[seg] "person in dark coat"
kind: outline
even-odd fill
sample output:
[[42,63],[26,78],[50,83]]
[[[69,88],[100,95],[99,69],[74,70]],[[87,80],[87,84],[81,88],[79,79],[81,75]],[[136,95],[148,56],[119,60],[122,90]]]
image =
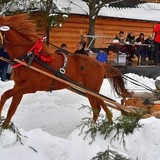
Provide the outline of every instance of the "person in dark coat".
[[85,50],[86,42],[84,41],[80,41],[77,46],[77,50],[73,53],[76,54],[80,54],[87,55],[87,52]]
[[126,42],[129,42],[129,44],[134,44],[135,42],[135,37],[134,32],[129,32],[131,33],[128,33],[126,40]]
[[138,43],[137,50],[137,55],[138,57],[141,56],[141,60],[144,61],[147,56],[146,47],[141,45],[142,44],[146,43],[145,42],[144,35],[144,33],[140,33],[138,38],[136,40],[137,45]]
[[153,36],[151,35],[145,40],[145,44],[148,44],[148,46],[146,46],[147,56],[149,60],[152,60],[153,58],[154,49],[154,45]]
[[55,52],[57,53],[62,52],[67,55],[68,55],[67,46],[65,43],[62,43],[61,46],[62,47]]
[[[4,83],[7,77],[7,72],[9,64],[6,62],[2,60],[0,60],[0,68],[1,76],[0,74],[1,78],[1,81],[4,81]],[[2,46],[0,46],[0,57],[4,57],[5,58],[10,59],[10,57],[8,53],[6,52]]]
[[132,59],[133,58],[134,58],[136,53],[134,44],[135,42],[135,36],[133,32],[129,32],[131,33],[128,33],[126,40],[126,43],[129,45],[126,45],[126,52],[128,60],[131,61]]

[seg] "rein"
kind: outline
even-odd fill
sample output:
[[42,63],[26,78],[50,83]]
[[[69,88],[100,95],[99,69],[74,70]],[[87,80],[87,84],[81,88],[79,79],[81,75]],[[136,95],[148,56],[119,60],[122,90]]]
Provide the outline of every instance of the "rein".
[[[29,67],[33,61],[34,60],[41,65],[50,71],[54,74],[60,77],[61,76],[65,74],[66,68],[68,63],[68,59],[65,53],[61,52],[59,52],[63,57],[64,58],[63,65],[59,70],[59,71],[56,70],[45,62],[49,62],[53,61],[53,59],[50,55],[50,57],[46,57],[39,53],[42,52],[43,44],[43,43],[45,40],[45,38],[41,38],[39,39],[38,39],[34,45],[27,53],[20,57],[18,59],[24,62],[28,62],[27,63]],[[14,60],[12,61],[10,61],[10,63],[12,67],[12,68],[16,68],[22,66],[22,64],[20,63],[12,64],[15,63]],[[52,91],[53,90],[53,86],[55,81],[54,79],[52,85],[51,83],[51,87],[50,91]]]
[[[30,41],[30,43],[19,43],[17,44],[9,42],[5,37],[6,37],[5,34],[6,31],[0,31],[0,36],[2,44],[4,44],[4,42],[9,45],[12,46],[16,46],[27,45],[31,43],[33,43],[29,38],[25,36],[26,39]],[[22,33],[16,30],[12,28],[12,30],[14,30],[14,31],[19,33],[20,35],[24,37],[24,35],[22,35]]]
[[125,75],[123,75],[124,79],[125,79],[133,84],[134,84],[143,88],[154,93],[155,93],[155,90],[154,90],[146,85],[136,80]]
[[[42,50],[44,40],[45,39],[42,38],[38,39],[32,48],[24,55],[18,58],[19,59],[23,61],[29,60],[28,64],[29,66],[32,62],[35,56],[39,57],[42,61],[47,62],[48,62],[52,61],[52,57],[46,57],[40,54],[40,53]],[[12,68],[15,68],[20,66],[23,64],[15,64],[17,65],[12,65]]]

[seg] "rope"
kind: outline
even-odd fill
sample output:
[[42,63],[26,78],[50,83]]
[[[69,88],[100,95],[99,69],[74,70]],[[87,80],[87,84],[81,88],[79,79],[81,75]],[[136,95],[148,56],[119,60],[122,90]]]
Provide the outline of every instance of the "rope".
[[125,79],[130,82],[145,89],[154,93],[155,93],[155,90],[154,90],[146,85],[132,78],[125,75],[123,75],[124,79]]

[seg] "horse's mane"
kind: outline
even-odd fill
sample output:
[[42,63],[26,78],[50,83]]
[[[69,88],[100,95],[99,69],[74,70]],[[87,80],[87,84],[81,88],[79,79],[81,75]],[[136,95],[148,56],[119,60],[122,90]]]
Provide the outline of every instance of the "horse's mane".
[[29,37],[29,39],[32,41],[36,41],[34,40],[38,37],[36,33],[36,27],[34,22],[33,24],[29,16],[30,15],[24,14],[18,14],[20,15],[16,14],[18,15],[9,16],[1,17],[0,19],[1,23],[0,21],[1,26],[6,25],[4,26],[8,26],[13,29],[19,32],[20,34],[21,32],[24,36]]
[[[40,38],[37,33],[36,30],[36,25],[33,21],[28,14],[18,14],[16,15],[10,16],[0,17],[0,26],[9,26],[10,28],[15,30],[22,34],[24,36],[29,38],[33,43],[36,42],[37,39]],[[51,52],[54,52],[50,50],[50,48],[45,45],[44,45],[43,49],[43,53],[46,55],[51,55]]]

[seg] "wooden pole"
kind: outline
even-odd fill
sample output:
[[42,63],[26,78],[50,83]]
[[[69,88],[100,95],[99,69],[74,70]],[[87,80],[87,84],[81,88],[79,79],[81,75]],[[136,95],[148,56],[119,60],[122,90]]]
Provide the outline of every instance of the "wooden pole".
[[[91,91],[80,86],[74,84],[70,82],[60,78],[54,75],[39,69],[35,67],[30,65],[30,66],[24,62],[20,60],[15,58],[14,61],[35,71],[42,74],[54,79],[67,85],[75,89],[76,90],[77,90],[86,94],[92,95],[93,96],[97,98],[105,101],[108,106],[117,110],[123,110],[127,112],[133,112],[131,113],[137,112],[134,109],[126,107],[126,106],[119,104],[119,103],[109,99],[108,98],[104,96]],[[4,61],[9,62],[8,59],[4,58],[5,57],[0,57],[0,59]]]

